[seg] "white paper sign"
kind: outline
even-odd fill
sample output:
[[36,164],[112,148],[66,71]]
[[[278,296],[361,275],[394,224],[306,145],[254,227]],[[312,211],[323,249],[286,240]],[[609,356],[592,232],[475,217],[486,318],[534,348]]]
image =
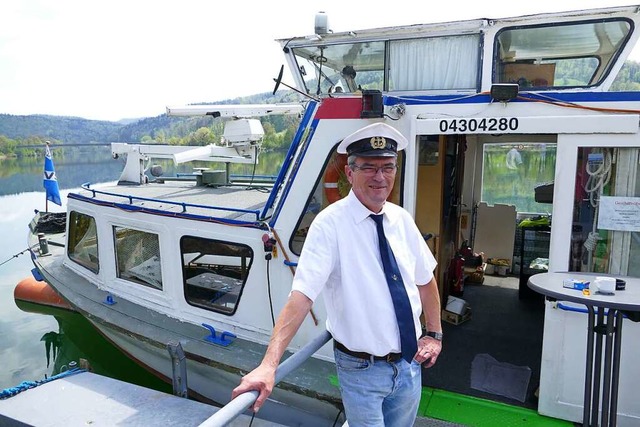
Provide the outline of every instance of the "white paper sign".
[[640,198],[636,197],[621,197],[601,196],[600,201],[598,219],[598,228],[601,229],[621,231],[640,231]]

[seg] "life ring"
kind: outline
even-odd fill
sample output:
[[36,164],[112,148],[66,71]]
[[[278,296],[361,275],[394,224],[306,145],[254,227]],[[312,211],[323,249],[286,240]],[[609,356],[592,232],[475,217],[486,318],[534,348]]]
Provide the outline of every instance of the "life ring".
[[344,170],[347,163],[347,155],[336,153],[335,157],[328,164],[323,177],[325,195],[329,205],[330,204],[336,202],[346,195],[345,188],[349,186]]

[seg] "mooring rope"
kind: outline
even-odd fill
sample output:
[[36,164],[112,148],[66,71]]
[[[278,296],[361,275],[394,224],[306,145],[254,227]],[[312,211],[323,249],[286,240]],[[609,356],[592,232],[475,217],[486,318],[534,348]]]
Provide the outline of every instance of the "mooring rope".
[[8,259],[1,263],[0,262],[0,266],[1,266],[7,263],[13,259],[16,258],[26,252],[30,250],[30,248],[26,248],[26,249],[14,255]]
[[57,379],[77,374],[86,371],[86,369],[78,368],[73,368],[66,371],[62,372],[58,374],[42,380],[34,381],[24,381],[17,386],[5,389],[0,393],[0,401],[16,395],[22,392],[27,390]]

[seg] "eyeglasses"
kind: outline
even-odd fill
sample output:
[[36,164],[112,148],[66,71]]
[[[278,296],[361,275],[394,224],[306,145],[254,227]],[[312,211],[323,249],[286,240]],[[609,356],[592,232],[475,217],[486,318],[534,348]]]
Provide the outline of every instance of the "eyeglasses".
[[391,176],[395,173],[397,169],[397,165],[385,165],[380,167],[370,166],[372,165],[359,166],[354,164],[350,166],[352,170],[360,170],[361,173],[366,176],[375,176],[379,170],[382,171],[383,175],[387,176]]

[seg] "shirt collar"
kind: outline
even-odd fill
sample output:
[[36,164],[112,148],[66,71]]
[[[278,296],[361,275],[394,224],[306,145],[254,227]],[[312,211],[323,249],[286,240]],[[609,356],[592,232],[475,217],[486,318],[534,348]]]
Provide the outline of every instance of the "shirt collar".
[[386,202],[380,213],[377,214],[371,211],[364,205],[360,201],[356,196],[352,189],[349,193],[347,196],[347,198],[349,205],[349,211],[355,223],[357,224],[367,219],[371,215],[381,215],[385,213]]

